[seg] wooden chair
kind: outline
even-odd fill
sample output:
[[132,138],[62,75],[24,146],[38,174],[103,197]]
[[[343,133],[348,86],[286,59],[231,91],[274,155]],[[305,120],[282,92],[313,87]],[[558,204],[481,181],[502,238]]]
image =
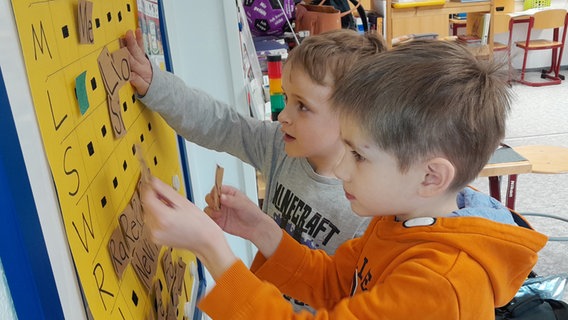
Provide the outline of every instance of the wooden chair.
[[500,14],[495,13],[493,17],[493,22],[494,20],[493,26],[494,34],[508,33],[508,39],[509,39],[508,43],[494,42],[493,45],[493,51],[502,51],[509,50],[511,41],[510,25],[512,25],[511,17],[507,14],[499,13]]
[[[520,78],[518,82],[531,86],[540,86],[560,84],[564,77],[559,74],[560,65],[566,36],[566,29],[568,22],[567,10],[563,9],[547,9],[537,12],[528,18],[528,27],[526,40],[515,42],[515,46],[524,50],[524,55]],[[526,68],[528,53],[533,50],[551,50],[552,55],[550,68],[547,70],[542,70],[541,79],[548,79],[548,81],[538,82],[529,81],[525,79]],[[552,39],[533,39],[533,30],[552,30]],[[562,29],[562,35],[560,35],[560,29]]]
[[[506,34],[508,35],[506,43],[495,41],[493,43],[493,52],[505,52],[508,65],[510,71],[512,70],[511,59],[512,30],[513,22],[510,15],[507,13],[513,12],[514,8],[514,0],[494,0],[494,11],[492,24],[493,34]],[[509,72],[509,82],[512,82],[512,72]]]

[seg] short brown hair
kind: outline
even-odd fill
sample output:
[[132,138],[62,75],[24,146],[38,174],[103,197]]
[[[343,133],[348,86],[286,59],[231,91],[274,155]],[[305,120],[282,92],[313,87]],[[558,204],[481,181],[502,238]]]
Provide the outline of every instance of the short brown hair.
[[431,40],[415,40],[389,51],[367,58],[349,71],[337,84],[337,88],[331,96],[333,109],[339,111],[340,115],[359,123],[361,130],[375,141],[378,147],[394,155],[398,160],[401,172],[406,171],[413,162],[442,155],[456,167],[456,175],[450,189],[459,190],[475,179],[505,135],[505,124],[512,98],[507,72],[502,63],[478,60],[464,47],[454,42]]
[[333,87],[338,78],[342,76],[346,71],[363,58],[386,50],[386,45],[382,37],[376,34],[366,34],[362,35],[353,30],[347,29],[339,29],[308,37],[297,47],[291,51],[285,63],[292,68],[299,67],[316,83],[320,85]]

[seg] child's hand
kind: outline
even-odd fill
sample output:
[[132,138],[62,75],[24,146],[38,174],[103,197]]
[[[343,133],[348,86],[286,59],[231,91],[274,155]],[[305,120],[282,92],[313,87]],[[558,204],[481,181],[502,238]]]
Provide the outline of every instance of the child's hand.
[[139,95],[144,96],[147,92],[152,79],[152,67],[144,51],[144,45],[141,31],[138,27],[136,30],[136,35],[130,30],[126,32],[125,37],[126,43],[129,53],[129,57],[131,69],[131,75],[130,82],[136,90]]
[[257,204],[253,203],[246,195],[235,188],[228,186],[222,186],[220,195],[221,203],[221,208],[216,211],[212,193],[207,194],[205,199],[208,205],[204,210],[225,232],[250,240],[249,237],[255,231],[256,227],[266,215],[260,209]]
[[148,228],[153,239],[158,244],[186,249],[194,251],[204,242],[216,234],[222,234],[221,230],[211,219],[192,203],[158,178],[152,177],[148,183],[142,183],[141,196],[145,224]]
[[214,204],[212,196],[210,192],[205,199],[208,205],[204,210],[225,232],[247,239],[255,244],[265,257],[270,257],[280,242],[282,235],[282,231],[275,221],[263,212],[261,210],[256,203],[252,202],[245,194],[234,188],[229,186],[222,186],[220,199],[221,207],[218,211],[214,209]]
[[197,257],[202,260],[214,278],[224,272],[236,259],[229,246],[222,231],[216,223],[192,203],[169,186],[153,176],[147,183],[143,183],[141,189],[141,197],[145,226],[149,229],[152,240],[158,244],[174,247],[187,249],[194,252]]

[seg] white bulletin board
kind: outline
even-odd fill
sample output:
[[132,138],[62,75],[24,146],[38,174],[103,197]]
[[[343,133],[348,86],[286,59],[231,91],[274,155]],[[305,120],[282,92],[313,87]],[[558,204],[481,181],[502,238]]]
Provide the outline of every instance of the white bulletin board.
[[132,88],[128,82],[130,75],[129,63],[120,39],[127,30],[137,28],[137,0],[67,0],[41,1],[11,0],[35,113],[54,184],[69,247],[72,255],[76,273],[68,276],[78,278],[84,297],[86,311],[96,319],[183,319],[187,302],[195,298],[197,260],[192,253],[157,246],[149,240],[144,226],[137,189],[141,176],[141,156],[153,175],[177,188],[181,194],[186,195],[176,134],[161,118],[138,102]]

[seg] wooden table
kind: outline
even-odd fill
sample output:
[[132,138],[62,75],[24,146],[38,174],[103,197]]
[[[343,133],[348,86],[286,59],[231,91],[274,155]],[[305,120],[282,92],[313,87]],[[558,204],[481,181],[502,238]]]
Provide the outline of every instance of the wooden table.
[[568,173],[568,148],[564,147],[548,145],[530,145],[526,146],[515,147],[514,150],[528,160],[532,165],[531,173],[550,174]]
[[487,164],[481,172],[480,176],[489,178],[490,182],[490,195],[500,201],[500,176],[508,176],[508,184],[506,204],[510,209],[514,209],[515,205],[515,198],[517,182],[517,175],[525,173],[546,174],[553,174],[568,173],[568,148],[559,146],[545,145],[529,145],[510,148],[501,148],[495,151],[503,153],[501,157]]

